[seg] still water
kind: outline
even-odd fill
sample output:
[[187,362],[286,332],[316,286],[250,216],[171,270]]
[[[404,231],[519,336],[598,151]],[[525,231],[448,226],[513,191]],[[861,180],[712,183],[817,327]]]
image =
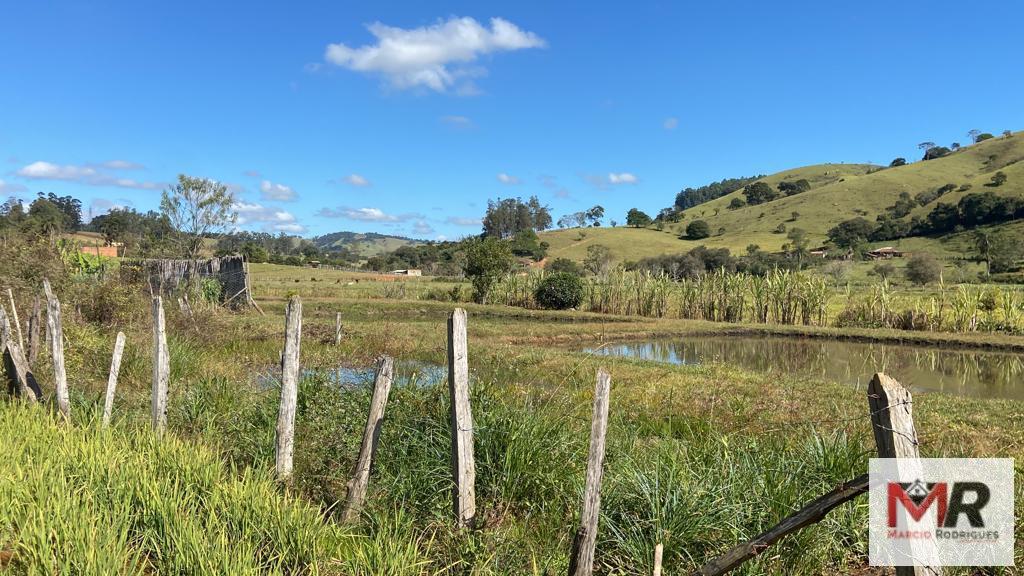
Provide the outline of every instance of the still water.
[[592,353],[687,365],[717,362],[763,372],[781,372],[808,376],[859,386],[863,389],[875,372],[884,372],[897,379],[913,392],[941,393],[986,398],[1024,400],[1024,354],[988,351],[943,349],[918,346],[779,337],[692,337],[674,340],[611,344],[585,349]]

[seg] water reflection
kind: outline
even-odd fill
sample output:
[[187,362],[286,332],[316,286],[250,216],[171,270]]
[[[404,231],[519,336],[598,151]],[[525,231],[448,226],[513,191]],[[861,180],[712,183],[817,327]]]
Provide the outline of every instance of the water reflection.
[[700,364],[706,362],[719,362],[759,371],[776,371],[800,374],[864,387],[876,371],[886,372],[916,392],[935,392],[976,397],[1024,400],[1024,387],[1020,383],[1024,368],[1024,354],[969,350],[952,350],[903,345],[773,337],[695,337],[683,340],[612,344],[587,349],[588,352],[678,364]]

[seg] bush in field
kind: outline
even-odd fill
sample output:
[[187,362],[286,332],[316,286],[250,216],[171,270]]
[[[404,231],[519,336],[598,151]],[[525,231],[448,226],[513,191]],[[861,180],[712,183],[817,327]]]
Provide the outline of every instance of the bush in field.
[[924,285],[935,281],[940,278],[942,270],[942,264],[933,256],[926,253],[920,253],[912,256],[909,260],[906,269],[906,278],[915,284]]
[[583,284],[579,276],[564,272],[560,272],[546,276],[540,283],[535,292],[535,299],[540,306],[547,309],[556,309],[560,310],[577,308],[583,300],[584,290]]
[[512,254],[508,244],[492,237],[486,237],[473,240],[468,243],[466,251],[466,263],[464,269],[465,275],[471,282],[474,288],[474,300],[480,303],[485,303],[488,294],[496,282],[512,268],[513,262]]
[[706,221],[700,220],[696,220],[687,225],[686,232],[686,238],[693,240],[697,240],[706,238],[710,236],[710,227]]
[[583,271],[582,267],[575,261],[567,258],[557,258],[550,261],[545,265],[545,271],[553,273],[568,273],[579,276],[582,275]]

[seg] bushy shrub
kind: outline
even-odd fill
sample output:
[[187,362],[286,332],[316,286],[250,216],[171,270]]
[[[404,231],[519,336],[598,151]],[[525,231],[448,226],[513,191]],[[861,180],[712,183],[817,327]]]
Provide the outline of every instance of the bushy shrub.
[[562,272],[549,275],[543,279],[536,289],[534,296],[538,304],[544,308],[561,310],[575,308],[579,306],[582,301],[584,293],[583,281],[577,276],[569,273]]
[[706,238],[710,235],[710,228],[707,222],[700,220],[696,220],[687,225],[686,231],[686,236],[688,239],[695,240]]

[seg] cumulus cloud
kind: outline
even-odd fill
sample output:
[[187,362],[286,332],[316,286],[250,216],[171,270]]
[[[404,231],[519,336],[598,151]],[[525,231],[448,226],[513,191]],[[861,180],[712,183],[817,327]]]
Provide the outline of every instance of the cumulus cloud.
[[482,224],[482,220],[480,218],[464,217],[458,217],[452,216],[447,218],[445,222],[449,224],[460,226],[479,226]]
[[435,231],[433,227],[429,225],[426,221],[420,220],[416,221],[413,227],[413,233],[420,236],[432,235]]
[[297,193],[290,187],[284,184],[276,183],[266,180],[262,180],[260,186],[261,197],[263,200],[276,201],[291,201],[297,199]]
[[317,212],[318,216],[330,218],[339,218],[365,222],[390,223],[395,223],[424,218],[421,214],[414,213],[394,214],[389,214],[378,208],[368,207],[358,208],[346,207],[342,206],[335,209],[329,208],[323,208]]
[[8,182],[0,179],[0,195],[16,194],[17,193],[24,192],[28,190],[24,185],[18,183]]
[[[399,89],[422,87],[443,93],[453,86],[460,91],[466,91],[464,78],[478,76],[486,72],[482,67],[469,65],[483,55],[500,52],[545,47],[545,41],[535,34],[521,29],[509,21],[499,18],[491,18],[489,29],[471,17],[453,18],[428,26],[409,29],[388,26],[378,22],[368,25],[367,29],[376,39],[375,43],[353,48],[342,43],[328,44],[325,53],[325,61],[351,70],[383,75],[392,87]],[[476,89],[470,82],[469,91]]]
[[122,170],[127,169],[135,169],[139,165],[125,161],[113,161],[97,165],[60,165],[44,161],[37,161],[23,167],[16,171],[17,176],[34,180],[54,180],[74,182],[94,186],[118,187],[148,190],[157,190],[163,188],[164,184],[153,182],[139,181],[134,179],[121,177],[104,171],[103,169],[113,170],[112,164],[122,166],[131,166],[131,168],[117,168]]
[[521,180],[517,177],[506,173],[498,173],[497,176],[497,180],[503,184],[512,185],[516,185],[521,184]]
[[366,178],[361,175],[353,173],[347,176],[342,179],[347,184],[358,187],[367,187],[371,186],[371,182]]
[[674,117],[669,117],[664,120],[663,124],[664,130],[673,130],[677,128],[678,124],[678,118]]
[[306,227],[298,223],[296,217],[289,212],[278,208],[257,203],[235,202],[233,208],[237,215],[236,224],[240,226],[247,225],[261,224],[264,230],[273,231],[281,231],[291,233],[303,233]]

